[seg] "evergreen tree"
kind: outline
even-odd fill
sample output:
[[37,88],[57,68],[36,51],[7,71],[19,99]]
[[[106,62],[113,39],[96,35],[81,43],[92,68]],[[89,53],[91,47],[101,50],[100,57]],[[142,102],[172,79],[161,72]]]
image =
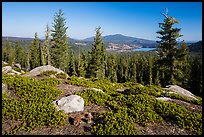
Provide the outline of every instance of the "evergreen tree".
[[106,59],[106,50],[103,42],[101,38],[101,33],[100,31],[101,27],[97,27],[99,28],[96,28],[96,36],[94,37],[94,41],[92,45],[92,48],[90,54],[90,61],[89,59],[88,67],[87,76],[90,77],[103,78],[105,75],[105,67],[106,63],[105,65]]
[[61,9],[60,9],[58,13],[55,14],[54,19],[53,27],[51,35],[52,37],[51,53],[51,63],[53,66],[62,70],[65,70],[68,62],[68,46],[66,32],[68,27],[66,27],[66,23],[65,21],[64,14]]
[[199,57],[195,57],[189,62],[191,63],[190,67],[191,65],[190,79],[189,83],[191,88],[192,93],[198,96],[202,97],[202,63],[201,59],[197,58]]
[[138,83],[143,83],[143,79],[144,69],[144,57],[140,57],[142,58],[138,58],[138,62],[136,68],[137,66],[137,79]]
[[26,54],[26,63],[25,64],[26,68],[25,66],[26,71],[29,71],[31,68],[30,63],[30,59],[31,57],[29,52],[24,53]]
[[23,58],[24,58],[23,54],[23,50],[21,46],[20,45],[19,41],[17,41],[15,47],[15,63],[20,63],[22,66],[23,62]]
[[45,34],[46,32],[45,36],[45,40],[44,44],[42,48],[43,54],[45,61],[45,65],[51,65],[50,52],[50,39],[49,38],[50,34],[50,30],[48,25],[47,24],[46,29]]
[[39,51],[40,47],[40,43],[39,39],[37,35],[37,31],[35,34],[35,37],[33,41],[32,40],[32,44],[30,50],[30,68],[32,69],[37,67],[40,66],[40,49]]
[[79,77],[84,77],[86,72],[85,71],[86,66],[85,65],[86,58],[83,52],[80,51],[79,54],[77,65],[77,71],[76,71]]
[[39,55],[40,61],[40,66],[42,66],[46,65],[45,58],[44,57],[44,53],[41,46],[39,46],[39,51],[40,51]]
[[71,50],[70,53],[70,57],[68,65],[68,74],[71,76],[76,76],[75,66],[75,62],[73,50]]
[[188,47],[184,41],[182,41],[178,49],[178,53],[176,58],[179,59],[175,61],[175,63],[176,69],[175,67],[176,73],[175,77],[176,77],[177,84],[183,87],[188,89],[189,88],[188,84],[189,86],[190,72],[189,55],[189,51]]
[[165,74],[166,80],[166,84],[174,84],[175,82],[175,61],[179,59],[177,58],[178,50],[176,47],[177,43],[176,39],[182,36],[182,35],[179,34],[180,29],[178,28],[172,28],[172,27],[174,24],[179,23],[178,20],[177,20],[172,17],[168,17],[167,13],[164,13],[166,14],[162,14],[165,16],[164,23],[159,23],[159,28],[160,26],[161,30],[156,32],[162,36],[157,37],[161,39],[161,41],[157,41],[159,44],[159,48],[158,46],[159,52],[158,54],[160,58],[158,61],[159,65],[164,67],[165,65],[166,69]]
[[8,41],[7,40],[6,48],[5,57],[5,61],[9,64],[7,65],[13,66],[15,59],[15,51],[12,47],[12,43]]
[[117,72],[116,68],[117,70],[116,60],[114,55],[110,55],[110,56],[107,61],[107,75],[108,79],[109,79],[113,82],[117,82]]
[[152,74],[153,76],[152,72],[153,66],[153,60],[152,56],[149,56],[148,59],[148,71],[149,79],[148,84],[152,85],[150,84],[152,84],[152,78],[153,80]]

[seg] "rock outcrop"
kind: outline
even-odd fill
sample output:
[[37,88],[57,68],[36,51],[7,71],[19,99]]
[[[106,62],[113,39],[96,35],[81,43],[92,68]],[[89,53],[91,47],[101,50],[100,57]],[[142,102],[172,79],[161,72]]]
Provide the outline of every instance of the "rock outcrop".
[[77,95],[69,95],[71,96],[63,97],[61,99],[54,101],[53,102],[53,103],[58,110],[59,112],[59,110],[63,110],[66,112],[64,113],[69,113],[73,112],[82,111],[84,110],[84,102],[83,98]]
[[185,89],[180,87],[181,86],[175,85],[167,85],[169,86],[165,86],[167,87],[163,89],[166,91],[163,91],[167,94],[174,94],[172,93],[187,97],[188,99],[193,100],[197,100],[197,99],[194,94],[193,94],[189,91]]
[[14,66],[20,69],[21,69],[21,65],[18,63],[16,64],[14,64]]
[[[47,71],[51,71],[52,70],[57,72],[57,74],[59,73],[63,73],[67,74],[65,72],[50,65],[45,65],[47,66],[40,66],[31,70],[31,71],[23,75],[24,76],[26,76],[33,77],[38,75],[42,72]],[[68,75],[67,76],[68,78]]]
[[166,97],[158,97],[155,99],[160,100],[167,101],[171,101],[173,99]]
[[2,65],[8,65],[8,63],[3,61],[2,60]]
[[14,70],[13,70],[11,66],[4,66],[6,67],[2,67],[2,74],[7,74],[5,73],[12,75],[17,74],[18,75],[22,74],[21,73]]

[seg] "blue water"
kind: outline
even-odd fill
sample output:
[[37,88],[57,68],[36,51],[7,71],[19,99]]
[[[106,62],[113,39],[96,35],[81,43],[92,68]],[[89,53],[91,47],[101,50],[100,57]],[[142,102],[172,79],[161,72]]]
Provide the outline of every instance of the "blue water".
[[133,51],[149,51],[157,49],[155,48],[135,48],[137,49],[133,49]]

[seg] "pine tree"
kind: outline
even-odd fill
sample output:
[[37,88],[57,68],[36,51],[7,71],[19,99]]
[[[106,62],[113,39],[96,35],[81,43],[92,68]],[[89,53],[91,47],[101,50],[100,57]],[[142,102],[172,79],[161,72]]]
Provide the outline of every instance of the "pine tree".
[[51,65],[50,52],[50,39],[49,38],[50,34],[50,30],[48,25],[47,24],[46,29],[45,34],[46,32],[45,37],[45,41],[43,46],[42,49],[45,62],[45,65]]
[[15,63],[20,63],[22,66],[23,62],[22,62],[24,57],[23,54],[23,50],[21,46],[20,45],[19,41],[17,41],[15,47]]
[[108,79],[109,79],[113,82],[117,82],[117,67],[116,60],[114,55],[110,55],[110,56],[107,61],[107,75]]
[[41,46],[39,46],[39,51],[40,51],[39,55],[40,61],[40,66],[42,66],[46,65],[45,58],[44,57],[44,53]]
[[73,50],[71,50],[70,53],[69,61],[68,68],[68,74],[71,76],[76,76],[75,66],[75,62]]
[[101,27],[97,27],[99,28],[96,28],[96,36],[94,37],[94,41],[92,45],[92,48],[90,54],[90,59],[88,65],[88,67],[87,76],[90,77],[103,78],[105,75],[106,56],[106,50],[103,42],[101,38],[101,33],[100,31]]
[[193,94],[197,95],[198,96],[202,97],[202,61],[201,61],[202,59],[197,58],[199,57],[195,57],[189,62],[191,63],[190,67],[191,66],[190,78],[189,85],[190,83],[190,88]]
[[188,89],[189,88],[188,84],[189,86],[190,72],[189,55],[189,51],[188,47],[184,41],[182,41],[178,49],[177,53],[177,57],[175,58],[179,59],[175,61],[176,71],[176,75],[175,75],[177,82],[177,84],[183,87]]
[[68,46],[66,32],[68,27],[66,27],[66,23],[65,21],[64,14],[61,9],[60,9],[58,13],[55,14],[54,19],[53,27],[51,35],[52,37],[51,53],[51,63],[53,66],[62,70],[65,70],[68,63]]
[[83,52],[80,51],[79,53],[77,65],[77,70],[76,71],[79,77],[85,77],[85,75],[86,71],[85,70],[86,68],[85,64],[86,58]]
[[166,72],[165,72],[167,84],[174,84],[175,82],[175,61],[179,59],[177,58],[178,50],[176,47],[177,43],[176,39],[182,36],[182,35],[178,34],[181,29],[177,28],[172,28],[173,25],[180,22],[172,17],[168,17],[167,13],[164,13],[166,14],[162,14],[165,16],[164,23],[159,23],[159,28],[160,26],[161,30],[156,32],[162,36],[157,37],[161,39],[161,41],[157,41],[159,44],[159,48],[158,46],[159,52],[158,54],[160,58],[158,61],[159,65],[161,66],[165,66],[166,68]]
[[153,60],[152,56],[149,56],[148,59],[148,71],[149,79],[148,84],[152,85],[150,84],[152,84],[152,78],[153,80],[152,74],[153,76],[152,72],[153,66]]
[[13,48],[12,47],[12,43],[8,41],[7,40],[6,48],[5,57],[5,61],[8,62],[8,65],[13,66],[15,59],[15,52]]
[[40,43],[39,39],[37,35],[37,31],[35,34],[35,37],[33,41],[32,40],[32,44],[30,50],[30,68],[32,69],[37,67],[40,66],[40,49],[39,51],[40,47]]

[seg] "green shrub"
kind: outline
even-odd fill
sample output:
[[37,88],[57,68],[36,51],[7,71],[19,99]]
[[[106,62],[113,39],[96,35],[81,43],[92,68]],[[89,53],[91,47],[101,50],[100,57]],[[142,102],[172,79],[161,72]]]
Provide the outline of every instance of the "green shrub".
[[13,67],[13,71],[14,70],[18,72],[21,72],[21,69],[16,67]]
[[40,80],[43,84],[51,86],[56,86],[62,83],[62,80],[61,80],[54,78],[44,78]]
[[[37,127],[44,126],[55,125],[59,125],[64,124],[66,119],[68,118],[66,114],[65,115],[63,111],[59,111],[53,106],[52,102],[59,97],[62,93],[62,91],[56,89],[52,84],[47,84],[49,83],[48,81],[46,85],[44,81],[38,80],[25,77],[16,76],[12,77],[4,77],[3,75],[2,80],[3,78],[5,83],[11,83],[11,86],[14,87],[15,91],[12,91],[18,96],[18,100],[14,98],[8,98],[5,96],[3,96],[2,101],[2,117],[3,119],[7,119],[19,121],[22,123],[10,131],[5,131],[4,134],[15,134],[19,131],[29,131]],[[13,78],[12,83],[11,82],[11,78],[12,80]]]
[[155,105],[155,110],[158,114],[164,118],[168,118],[172,121],[174,121],[182,128],[184,128],[192,132],[194,132],[200,135],[201,133],[202,135],[202,113],[192,112],[191,112],[184,107],[176,104],[177,103],[167,102],[157,101],[157,103]]
[[82,78],[78,79],[80,78],[74,76],[70,77],[70,79],[65,82],[72,85],[74,85],[86,87],[93,88],[97,88],[103,90],[105,92],[110,92],[114,94],[114,92],[112,92],[119,88],[123,87],[122,84],[116,83],[111,83],[109,80],[105,79],[98,79],[94,78],[88,79]]
[[56,74],[58,72],[51,70],[47,71],[45,71],[41,72],[38,76],[49,76],[53,74]]
[[57,78],[66,79],[67,75],[66,73],[61,73],[63,72],[56,74],[56,76]]
[[191,104],[192,103],[199,105],[202,105],[202,98],[201,97],[197,97],[197,100],[193,99],[195,100],[191,100]]
[[109,112],[101,113],[97,121],[97,125],[93,127],[91,132],[94,134],[99,135],[135,135],[139,134],[136,127],[135,128],[134,123],[132,119],[126,114],[125,109],[122,111],[118,111],[117,113]]
[[106,94],[99,91],[91,90],[92,89],[88,89],[83,92],[76,92],[75,94],[80,96],[84,99],[85,105],[90,105],[88,104],[92,103],[100,105],[105,105],[105,104],[109,99],[110,101],[111,96]]

